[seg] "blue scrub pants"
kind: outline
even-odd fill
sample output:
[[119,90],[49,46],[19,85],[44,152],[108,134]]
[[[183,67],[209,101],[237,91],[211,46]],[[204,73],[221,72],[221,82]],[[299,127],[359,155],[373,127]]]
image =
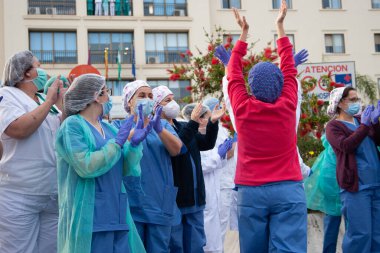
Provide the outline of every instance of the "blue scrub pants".
[[363,253],[370,252],[380,252],[380,187],[377,188],[367,189],[354,193],[344,191],[340,194],[343,206],[342,207],[342,213],[347,221],[346,232],[344,236],[342,249],[344,253],[355,253],[359,252]]
[[342,216],[336,216],[325,214],[323,222],[324,226],[324,234],[323,249],[323,253],[335,253],[336,251],[337,245],[337,241],[340,227]]
[[178,226],[173,226],[171,231],[170,248],[170,253],[204,253],[203,248],[206,244],[206,241],[204,229],[204,209],[196,212],[182,215],[182,221]]
[[166,226],[148,223],[143,223],[135,221],[135,224],[141,239],[145,247],[147,253],[170,253],[169,247],[171,228],[171,226]]
[[291,182],[287,181],[278,183],[270,184],[259,186],[238,186],[238,214],[240,249],[240,253],[287,252],[307,252],[307,216],[306,199],[302,182]]
[[103,231],[101,232],[93,232],[92,237],[91,249],[91,253],[129,253],[128,231]]

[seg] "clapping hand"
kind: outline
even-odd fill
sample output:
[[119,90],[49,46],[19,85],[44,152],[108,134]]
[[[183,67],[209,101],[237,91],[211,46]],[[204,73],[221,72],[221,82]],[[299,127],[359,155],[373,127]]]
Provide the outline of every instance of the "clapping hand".
[[372,105],[368,105],[370,106],[367,106],[361,116],[361,123],[367,126],[370,126],[371,122],[371,115],[374,110],[374,106]]
[[212,112],[211,118],[211,122],[213,123],[217,122],[220,118],[222,118],[226,111],[226,107],[224,103],[222,103],[222,107],[219,109],[218,110],[219,104],[217,104]]
[[307,50],[305,49],[303,49],[294,55],[295,67],[296,67],[301,64],[305,63],[308,59],[308,57],[309,55]]
[[131,139],[131,145],[134,147],[138,146],[147,136],[151,130],[153,125],[149,124],[144,128],[144,123],[143,106],[144,105],[140,104],[138,106],[138,117],[136,127],[135,127],[133,135]]
[[371,120],[373,124],[375,124],[379,123],[380,111],[380,100],[379,100],[376,108],[372,108],[374,109],[371,114]]

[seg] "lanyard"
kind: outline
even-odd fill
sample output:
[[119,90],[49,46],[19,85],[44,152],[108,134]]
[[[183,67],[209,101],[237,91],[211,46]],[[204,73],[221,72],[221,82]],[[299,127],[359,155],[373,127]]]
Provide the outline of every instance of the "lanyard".
[[[38,97],[39,102],[35,102],[39,105],[41,105],[42,102],[45,102],[45,100],[41,94],[37,93],[36,92],[36,96]],[[50,108],[49,112],[50,110],[50,113],[54,114],[58,114],[59,112],[55,105],[54,105]]]

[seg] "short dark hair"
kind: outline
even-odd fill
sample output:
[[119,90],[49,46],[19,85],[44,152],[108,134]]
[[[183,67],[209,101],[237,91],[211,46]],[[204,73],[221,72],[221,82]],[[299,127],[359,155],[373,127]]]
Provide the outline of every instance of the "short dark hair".
[[[351,86],[349,86],[345,88],[343,92],[342,97],[340,100],[340,102],[346,98],[348,97],[350,91],[356,91],[356,89]],[[337,114],[340,114],[341,110],[338,106],[336,110]]]

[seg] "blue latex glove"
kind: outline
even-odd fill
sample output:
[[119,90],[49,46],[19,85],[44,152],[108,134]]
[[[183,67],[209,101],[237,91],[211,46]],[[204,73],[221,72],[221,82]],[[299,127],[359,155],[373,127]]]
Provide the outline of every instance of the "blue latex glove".
[[123,146],[129,136],[131,130],[133,126],[133,124],[134,116],[132,115],[125,121],[124,121],[119,130],[116,137],[116,143],[121,147]]
[[225,159],[227,152],[232,148],[233,140],[234,139],[229,138],[227,139],[223,142],[223,143],[219,145],[218,150],[218,152],[219,156],[223,159]]
[[138,146],[146,137],[148,135],[152,128],[152,125],[150,124],[147,125],[145,129],[144,126],[144,122],[143,105],[141,104],[139,104],[138,109],[138,118],[136,126],[134,130],[134,133],[131,139],[131,145],[134,147]]
[[237,142],[237,133],[235,133],[232,140],[234,141],[232,142]]
[[375,107],[371,114],[371,120],[373,124],[375,124],[379,123],[380,111],[380,101],[379,99],[376,109]]
[[214,56],[218,58],[224,65],[225,66],[227,66],[229,62],[231,55],[231,50],[227,51],[223,45],[216,46]]
[[158,134],[160,134],[161,133],[163,129],[161,121],[161,115],[163,107],[161,106],[157,106],[154,117],[150,116],[150,123],[153,128],[156,132]]
[[308,59],[308,57],[309,55],[307,50],[306,49],[302,49],[302,50],[295,54],[294,57],[295,63],[295,67],[296,67],[301,64],[305,63]]
[[371,125],[371,114],[374,109],[374,106],[372,105],[370,105],[366,107],[361,116],[361,124],[363,124],[369,126]]

